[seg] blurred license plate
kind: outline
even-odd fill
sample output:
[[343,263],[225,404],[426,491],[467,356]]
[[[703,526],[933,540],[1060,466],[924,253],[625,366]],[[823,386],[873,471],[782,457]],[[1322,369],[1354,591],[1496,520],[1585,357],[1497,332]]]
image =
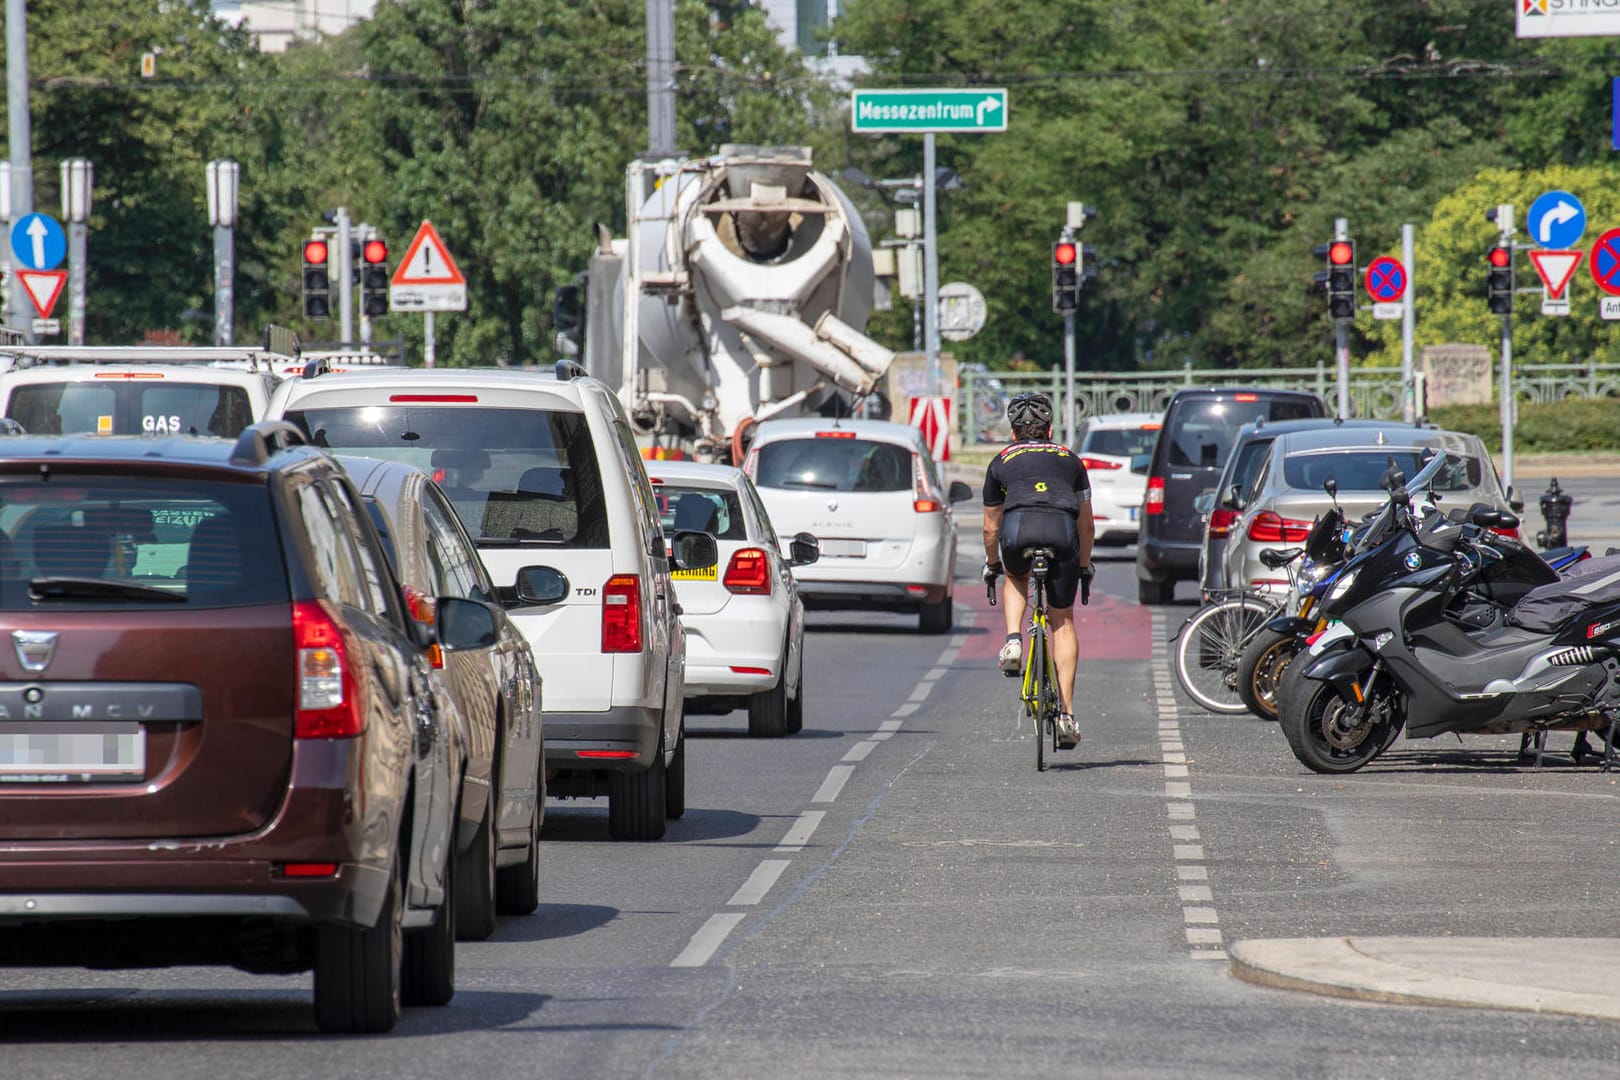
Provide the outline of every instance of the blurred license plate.
[[866,553],[866,544],[865,540],[820,539],[820,548],[822,556],[845,557],[864,557]]
[[718,572],[717,565],[699,569],[684,569],[672,571],[672,580],[718,581]]
[[1138,520],[1139,507],[1128,507],[1128,520],[1134,522]]
[[145,773],[145,734],[138,722],[86,722],[52,723],[0,722],[0,783],[73,783],[141,780]]

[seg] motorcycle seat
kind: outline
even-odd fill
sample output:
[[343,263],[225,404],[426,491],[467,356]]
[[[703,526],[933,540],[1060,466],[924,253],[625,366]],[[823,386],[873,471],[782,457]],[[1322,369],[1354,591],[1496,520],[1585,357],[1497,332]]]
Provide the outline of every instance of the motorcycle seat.
[[1294,561],[1303,554],[1303,548],[1291,548],[1283,549],[1267,548],[1261,550],[1259,554],[1260,561],[1269,569],[1276,570]]

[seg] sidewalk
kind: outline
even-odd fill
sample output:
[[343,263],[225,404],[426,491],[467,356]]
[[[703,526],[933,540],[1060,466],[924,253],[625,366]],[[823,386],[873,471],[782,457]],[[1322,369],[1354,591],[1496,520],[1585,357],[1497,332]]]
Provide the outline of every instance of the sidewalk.
[[1244,940],[1231,946],[1231,970],[1238,979],[1265,986],[1372,1002],[1531,1011],[1620,1021],[1620,939],[1564,938],[1480,938],[1354,937],[1347,938]]

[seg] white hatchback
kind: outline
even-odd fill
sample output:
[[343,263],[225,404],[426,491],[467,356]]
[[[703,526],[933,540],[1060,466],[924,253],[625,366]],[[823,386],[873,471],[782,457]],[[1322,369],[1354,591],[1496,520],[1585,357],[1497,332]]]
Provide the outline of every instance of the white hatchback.
[[960,481],[946,485],[919,429],[907,425],[878,421],[794,419],[761,422],[744,464],[762,498],[780,536],[805,531],[819,539],[821,559],[794,572],[807,607],[872,609],[918,613],[921,631],[942,634],[950,629],[957,539],[952,504],[972,498],[972,489]]
[[1138,412],[1094,415],[1086,419],[1076,448],[1090,480],[1097,542],[1103,545],[1120,545],[1134,543],[1139,536],[1141,508],[1145,497],[1147,463],[1142,460],[1142,472],[1132,471],[1132,461],[1151,454],[1161,427],[1162,414]]
[[819,554],[814,538],[805,533],[790,539],[786,556],[751,480],[742,470],[728,466],[650,460],[646,466],[667,536],[684,529],[707,532],[718,540],[717,565],[672,573],[687,639],[686,710],[690,713],[724,714],[746,703],[751,737],[778,737],[802,730],[804,703],[803,665],[804,611],[791,568],[814,564]]

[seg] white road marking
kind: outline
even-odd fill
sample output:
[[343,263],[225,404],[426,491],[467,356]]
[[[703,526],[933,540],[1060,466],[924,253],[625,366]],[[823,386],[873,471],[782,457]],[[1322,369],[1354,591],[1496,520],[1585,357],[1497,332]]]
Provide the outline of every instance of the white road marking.
[[1213,898],[1211,889],[1207,886],[1192,886],[1184,885],[1178,887],[1179,899],[1185,903],[1190,902],[1212,902]]
[[[918,711],[920,705],[915,702],[911,702],[898,706],[890,716],[903,718],[911,716]],[[888,734],[892,734],[894,730],[899,729],[897,724],[896,728],[889,731]],[[879,733],[883,732],[883,726],[880,726]]]
[[1174,798],[1191,798],[1191,784],[1184,782],[1166,782],[1164,786],[1164,796]]
[[684,949],[671,963],[671,967],[702,967],[709,961],[731,931],[745,919],[745,913],[720,913],[711,916],[695,934]]
[[1196,842],[1201,839],[1199,830],[1196,825],[1173,825],[1169,827],[1172,839],[1185,842]]
[[1190,958],[1195,959],[1224,961],[1228,959],[1228,955],[1224,949],[1216,948],[1190,948],[1188,954]]
[[728,902],[732,906],[757,905],[770,890],[782,874],[790,864],[790,860],[782,859],[774,859],[761,862]]
[[1188,766],[1184,764],[1167,764],[1163,766],[1165,776],[1169,778],[1183,778],[1189,776]]
[[922,677],[923,681],[933,681],[943,677],[946,673],[946,667],[940,666],[932,668]]
[[836,765],[831,768],[828,775],[811,799],[812,803],[829,803],[835,801],[847,781],[854,771],[854,767],[849,765]]
[[1194,804],[1177,802],[1167,804],[1168,816],[1173,819],[1190,820],[1195,816]]
[[1204,850],[1201,844],[1173,844],[1172,849],[1173,858],[1178,861],[1191,862],[1201,862],[1204,858]]
[[1219,920],[1213,907],[1203,906],[1199,907],[1186,907],[1183,911],[1185,923],[1193,924],[1218,924]]
[[948,668],[954,665],[959,655],[960,649],[953,647],[947,649],[942,653],[937,662],[939,666]]
[[1200,866],[1180,865],[1176,867],[1178,879],[1183,880],[1203,881],[1208,880],[1208,867]]
[[855,763],[864,760],[878,744],[875,740],[868,739],[861,742],[852,747],[841,760],[845,762]]
[[967,642],[967,635],[963,634],[953,635],[949,640],[949,647],[956,650],[960,650]]
[[1162,759],[1163,763],[1168,764],[1185,765],[1187,760],[1184,752],[1179,752],[1181,745],[1179,742],[1174,744],[1168,744],[1177,747],[1176,752],[1166,749],[1162,751]]
[[1188,944],[1220,944],[1222,940],[1221,931],[1217,928],[1205,928],[1188,926],[1185,932]]
[[928,681],[923,681],[916,686],[909,697],[908,702],[920,703],[926,700],[930,693],[935,683]]
[[827,813],[819,810],[809,810],[803,812],[785,834],[781,843],[774,849],[778,852],[795,852],[803,849]]

